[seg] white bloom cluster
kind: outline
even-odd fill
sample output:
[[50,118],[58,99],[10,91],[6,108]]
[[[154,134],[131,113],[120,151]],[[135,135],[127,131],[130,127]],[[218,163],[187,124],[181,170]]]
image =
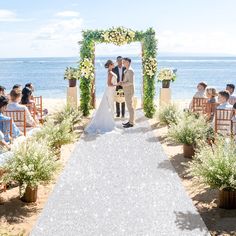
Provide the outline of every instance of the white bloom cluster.
[[113,28],[109,30],[104,32],[102,35],[104,42],[109,43],[114,43],[114,44],[119,46],[124,44],[132,42],[135,36],[135,32],[131,30],[121,27],[117,27],[119,28]]
[[144,62],[144,74],[149,76],[150,77],[154,76],[156,74],[157,68],[157,62],[156,58],[148,57],[150,58],[146,58]]
[[94,75],[94,65],[91,59],[86,58],[85,57],[83,61],[81,61],[80,66],[80,76],[86,78],[86,79],[90,79],[92,77],[93,79]]
[[162,68],[164,69],[161,69],[158,75],[158,81],[162,81],[167,80],[174,81],[176,79],[176,75],[172,69],[166,68]]

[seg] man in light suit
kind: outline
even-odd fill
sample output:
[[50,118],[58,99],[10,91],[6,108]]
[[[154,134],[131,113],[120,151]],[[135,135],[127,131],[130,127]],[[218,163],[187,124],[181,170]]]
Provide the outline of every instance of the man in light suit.
[[123,61],[123,63],[126,68],[125,72],[124,73],[124,77],[123,81],[119,82],[119,86],[120,84],[123,88],[125,97],[126,104],[129,112],[129,121],[122,126],[125,128],[129,128],[134,126],[135,120],[135,115],[133,103],[134,91],[134,72],[130,65],[131,65],[131,59],[129,58],[124,58]]
[[[119,56],[117,58],[117,64],[118,64],[113,70],[113,71],[117,76],[117,83],[121,82],[122,80],[123,82],[125,67],[123,65],[122,58],[123,57]],[[120,107],[120,103],[116,102],[116,111],[117,117],[120,117],[120,109],[121,111],[122,118],[126,117],[125,116],[125,102],[123,103],[121,103],[121,110]],[[123,89],[122,86],[118,85],[116,88],[116,91],[120,90],[118,89]]]

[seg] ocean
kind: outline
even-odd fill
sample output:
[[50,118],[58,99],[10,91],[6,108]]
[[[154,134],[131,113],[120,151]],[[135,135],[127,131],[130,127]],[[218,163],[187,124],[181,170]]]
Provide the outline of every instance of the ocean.
[[[41,95],[46,98],[65,98],[68,81],[63,79],[64,71],[67,66],[77,66],[79,58],[14,58],[10,59],[0,59],[0,84],[6,87],[8,92],[14,84],[25,84],[31,81],[34,85],[36,90],[36,95]],[[165,67],[170,67],[177,70],[177,78],[175,82],[171,83],[172,95],[172,99],[190,99],[196,90],[196,86],[200,81],[204,81],[210,86],[214,86],[218,90],[224,89],[227,83],[236,83],[236,57],[161,57],[158,58],[158,69]],[[106,77],[107,73],[104,67],[105,61],[108,59],[116,60],[110,56],[106,57],[96,56],[96,92],[98,99],[102,96],[106,83]],[[135,72],[136,97],[141,97],[142,85],[142,69],[141,58],[137,57],[131,57],[132,61],[132,66]],[[156,96],[158,96],[161,85],[160,83],[156,82]]]

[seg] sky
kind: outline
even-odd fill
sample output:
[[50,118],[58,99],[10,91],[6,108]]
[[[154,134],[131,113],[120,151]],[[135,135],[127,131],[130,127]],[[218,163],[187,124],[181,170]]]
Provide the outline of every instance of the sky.
[[[57,57],[78,56],[79,52],[79,46],[77,42],[81,39],[81,30],[92,29],[107,29],[111,27],[123,26],[129,28],[137,30],[144,30],[150,27],[155,29],[158,42],[158,51],[160,55],[166,55],[170,54],[177,55],[223,55],[236,56],[236,0],[230,0],[122,0],[116,1],[104,0],[5,0],[0,0],[0,58],[21,57]],[[102,44],[96,46],[96,55],[104,55],[121,53],[132,54],[140,54],[140,43],[134,43],[120,47]]]

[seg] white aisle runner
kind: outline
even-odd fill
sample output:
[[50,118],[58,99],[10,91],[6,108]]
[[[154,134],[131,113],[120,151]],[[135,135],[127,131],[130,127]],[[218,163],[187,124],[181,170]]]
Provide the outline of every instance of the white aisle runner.
[[[144,117],[142,111],[137,111],[137,125],[133,128],[117,133],[111,133],[99,136],[85,136],[81,138],[77,145],[43,211],[31,234],[33,236],[90,236],[102,235],[106,236],[117,235],[143,235],[158,236],[162,235],[177,236],[192,235],[196,236],[209,235],[205,225],[186,193],[177,174],[164,153],[160,144],[155,140],[154,135],[148,122]],[[120,125],[120,121],[116,123]]]

